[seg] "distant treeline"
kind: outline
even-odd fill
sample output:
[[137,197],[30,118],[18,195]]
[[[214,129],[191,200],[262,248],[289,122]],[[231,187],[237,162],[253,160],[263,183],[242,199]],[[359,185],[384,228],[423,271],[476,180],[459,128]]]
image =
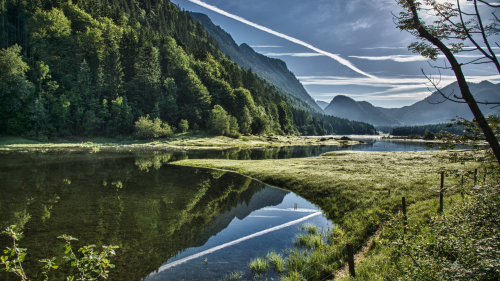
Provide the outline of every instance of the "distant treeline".
[[[397,127],[393,128],[390,135],[397,136],[401,136],[418,135],[423,136],[426,131],[431,132],[435,134],[442,130],[451,133],[459,135],[463,134],[464,127],[453,124],[450,128],[448,123],[442,123],[440,124],[435,124],[415,126]],[[382,130],[381,127],[377,129]]]

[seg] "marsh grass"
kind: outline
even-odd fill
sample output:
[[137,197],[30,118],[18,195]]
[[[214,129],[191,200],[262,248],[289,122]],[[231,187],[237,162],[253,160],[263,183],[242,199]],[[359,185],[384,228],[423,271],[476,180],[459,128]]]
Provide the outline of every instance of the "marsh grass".
[[253,274],[261,276],[268,272],[270,268],[270,266],[268,260],[264,257],[258,257],[253,259],[252,259],[249,264],[250,270]]
[[238,280],[243,281],[244,272],[242,271],[236,271],[228,274],[219,281],[227,281]]
[[278,272],[276,273],[280,274],[285,270],[285,266],[286,262],[284,258],[279,254],[274,253],[276,252],[269,252],[266,257],[273,269],[273,271]]
[[313,234],[317,234],[318,232],[318,227],[315,225],[307,223],[307,224],[302,225],[302,230],[306,230],[308,232],[306,233]]
[[306,233],[307,234],[298,234],[296,238],[295,245],[298,247],[303,247],[312,248],[312,249],[321,247],[323,243],[323,239],[322,235]]
[[[186,160],[173,163],[188,166],[215,168],[235,171],[259,180],[263,182],[288,189],[317,205],[324,211],[328,219],[338,226],[330,229],[325,238],[328,242],[312,250],[291,252],[288,256],[285,276],[291,280],[298,276],[315,276],[311,280],[334,277],[334,273],[345,261],[346,252],[345,245],[352,242],[356,249],[385,222],[401,209],[401,197],[405,196],[408,205],[438,197],[435,190],[439,189],[440,175],[436,172],[444,166],[448,169],[463,169],[472,170],[481,164],[474,162],[467,162],[464,166],[459,162],[443,162],[442,157],[452,152],[442,151],[408,152],[372,152],[341,151],[327,153],[319,157],[272,160],[239,161],[235,160]],[[445,177],[445,189],[460,183],[458,178]]]

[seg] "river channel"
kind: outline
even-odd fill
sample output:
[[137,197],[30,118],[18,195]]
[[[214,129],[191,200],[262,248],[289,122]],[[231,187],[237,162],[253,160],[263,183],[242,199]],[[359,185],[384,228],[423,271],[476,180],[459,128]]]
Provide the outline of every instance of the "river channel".
[[[119,246],[118,255],[112,259],[117,268],[110,270],[109,280],[219,280],[228,274],[237,270],[243,271],[247,280],[252,278],[247,265],[251,259],[275,251],[280,253],[294,245],[294,237],[301,232],[301,225],[311,223],[325,230],[332,226],[318,207],[293,193],[233,173],[167,165],[171,161],[189,158],[268,159],[317,156],[325,152],[345,149],[371,151],[424,150],[425,146],[415,143],[388,142],[378,140],[351,147],[290,147],[259,149],[235,149],[223,151],[187,151],[173,152],[119,149],[94,153],[90,150],[27,151],[23,150],[0,153],[0,226],[2,230],[15,223],[25,234],[19,245],[28,249],[24,267],[30,276],[35,276],[40,266],[38,260],[55,257],[62,264],[64,254],[59,250],[63,243],[57,236],[67,234],[79,238],[74,243],[75,248],[90,244]],[[71,271],[62,266],[51,275],[56,280],[63,280]],[[0,249],[11,245],[12,241],[6,235],[0,235]],[[20,280],[12,274],[0,273],[0,280]]]

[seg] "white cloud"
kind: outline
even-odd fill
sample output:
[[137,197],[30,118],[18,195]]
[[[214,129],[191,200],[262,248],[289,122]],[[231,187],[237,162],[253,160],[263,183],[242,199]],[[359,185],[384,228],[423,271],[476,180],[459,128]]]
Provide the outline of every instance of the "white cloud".
[[388,56],[349,56],[349,57],[361,59],[370,60],[378,60],[376,61],[383,60],[392,60],[398,62],[408,62],[421,61],[425,61],[429,59],[424,57],[420,55],[390,55]]
[[310,57],[321,56],[325,56],[324,54],[318,53],[263,53],[263,55],[270,56],[286,56],[303,57]]
[[[404,62],[425,61],[430,59],[424,57],[420,55],[389,55],[387,56],[349,56],[349,57],[361,59],[378,61],[383,60],[392,60],[398,62]],[[457,55],[453,55],[457,58],[477,58],[484,57],[483,55],[467,54],[455,54]],[[439,55],[438,58],[445,58],[445,56],[443,55]]]
[[284,46],[267,45],[253,45],[250,47],[255,48],[280,48]]
[[[362,77],[356,78],[337,76],[302,76],[298,77],[303,85],[349,86],[363,86],[381,90],[364,93],[314,93],[313,96],[318,97],[327,97],[332,98],[337,95],[342,94],[350,96],[358,100],[416,100],[424,98],[434,92],[434,88],[425,77],[404,77],[382,78],[375,80]],[[493,83],[500,83],[500,75],[491,75],[487,76],[466,76],[467,82],[478,83],[487,80]],[[456,81],[455,76],[449,75],[442,75],[438,86],[442,88]],[[430,78],[439,79],[439,76]]]
[[355,31],[361,29],[365,29],[372,26],[372,22],[368,21],[369,20],[362,18],[364,19],[359,19],[359,20],[353,23],[350,23],[348,24],[352,30],[353,31]]
[[287,40],[303,46],[308,48],[314,51],[325,55],[335,60],[341,64],[346,66],[356,72],[373,79],[379,79],[375,76],[367,73],[361,70],[355,66],[349,61],[343,58],[338,55],[327,52],[317,48],[303,41],[273,30],[255,23],[249,21],[241,17],[231,14],[216,7],[203,2],[198,0],[188,0],[191,2],[223,15],[241,22],[248,25],[256,28],[263,31],[274,35]]
[[407,47],[385,47],[381,46],[383,47],[371,47],[359,48],[362,49],[369,49],[367,50],[376,49],[407,49]]

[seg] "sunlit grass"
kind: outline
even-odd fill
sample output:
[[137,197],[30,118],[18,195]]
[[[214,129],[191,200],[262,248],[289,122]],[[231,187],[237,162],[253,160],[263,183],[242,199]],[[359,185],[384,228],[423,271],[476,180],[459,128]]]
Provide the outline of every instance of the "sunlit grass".
[[[346,243],[353,243],[355,247],[359,246],[385,222],[401,209],[401,197],[404,196],[408,205],[438,197],[435,191],[439,188],[440,176],[437,172],[440,168],[472,170],[480,164],[468,161],[464,166],[460,163],[443,162],[440,157],[448,153],[444,151],[404,152],[370,152],[343,151],[324,154],[320,157],[293,159],[240,161],[236,160],[184,160],[173,164],[232,170],[270,184],[289,189],[308,200],[318,205],[337,226],[329,231],[325,237],[328,243],[322,243],[315,240],[312,227],[304,226],[307,233],[299,236],[298,244],[315,250],[306,250],[306,254],[292,251],[286,261],[286,280],[293,280],[298,274],[305,278],[307,274],[318,276],[333,278],[335,270],[345,263]],[[447,177],[445,181],[445,189],[459,183],[459,179]]]
[[127,145],[140,147],[153,145],[157,148],[163,148],[168,147],[172,148],[195,149],[219,149],[236,147],[249,148],[275,147],[284,146],[294,146],[347,145],[359,144],[355,141],[339,141],[333,138],[312,138],[293,136],[245,136],[238,139],[222,136],[215,136],[203,131],[200,130],[196,131],[189,131],[185,133],[180,133],[168,138],[164,138],[141,140],[134,139],[134,136],[124,136],[112,138],[100,137],[74,137],[67,139],[60,138],[51,140],[48,142],[40,142],[17,137],[8,136],[0,137],[0,148],[19,147],[27,147],[31,148],[44,147],[58,147],[79,146],[86,143],[90,143],[101,146],[120,146]]
[[260,275],[262,275],[269,271],[270,267],[268,260],[264,257],[258,257],[253,259],[252,259],[249,264],[250,270],[253,274]]
[[274,271],[278,273],[279,274],[285,270],[285,264],[286,262],[282,256],[283,255],[277,254],[274,252],[269,252],[266,257],[272,266]]

